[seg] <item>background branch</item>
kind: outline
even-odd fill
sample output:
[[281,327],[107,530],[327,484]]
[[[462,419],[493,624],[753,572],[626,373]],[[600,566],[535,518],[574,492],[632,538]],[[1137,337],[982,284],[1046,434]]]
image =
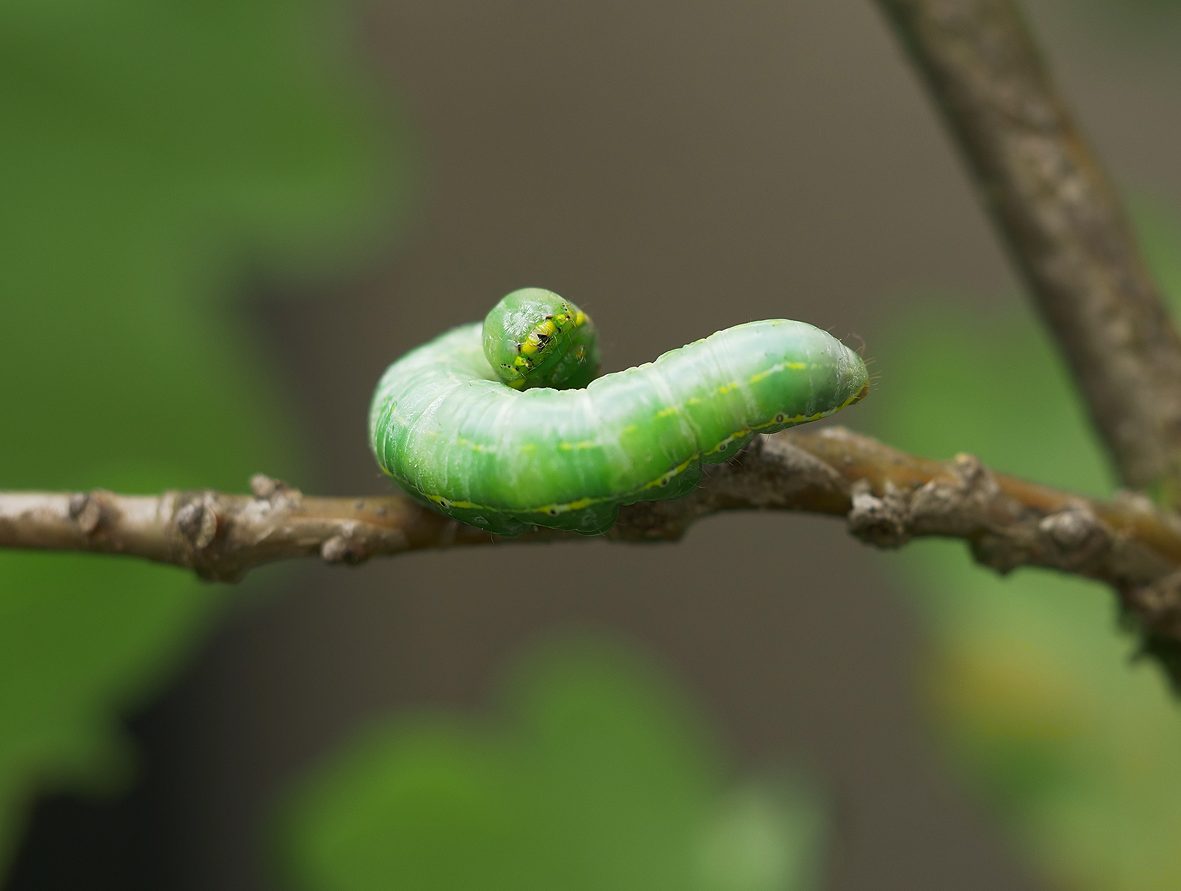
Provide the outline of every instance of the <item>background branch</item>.
[[1050,78],[1013,2],[1006,0],[879,0],[910,54],[967,161],[982,200],[1027,283],[1034,302],[1066,358],[1122,481],[1133,488],[1153,491],[1171,505],[1181,502],[1181,344],[1155,282],[1148,273],[1115,193]]
[[[702,484],[687,498],[627,506],[608,538],[618,541],[676,541],[701,517],[732,510],[786,510],[844,517],[852,534],[870,544],[891,549],[924,535],[966,540],[976,560],[1002,573],[1021,566],[1038,566],[1104,581],[1119,591],[1152,648],[1181,646],[1181,521],[1134,494],[1100,502],[992,472],[968,454],[946,463],[915,457],[840,427],[794,429],[759,439],[734,463],[713,467]],[[316,554],[329,563],[358,563],[374,556],[465,545],[590,540],[578,535],[541,531],[514,538],[497,537],[447,519],[401,495],[349,498],[309,496],[261,474],[253,479],[250,496],[207,491],[168,492],[153,496],[116,494],[99,490],[86,493],[0,492],[0,547],[121,554],[191,568],[204,578],[230,581],[265,563]]]

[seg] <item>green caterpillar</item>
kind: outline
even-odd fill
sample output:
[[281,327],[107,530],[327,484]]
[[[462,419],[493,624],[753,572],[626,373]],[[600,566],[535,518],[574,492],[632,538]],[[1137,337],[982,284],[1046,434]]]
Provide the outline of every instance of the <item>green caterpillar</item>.
[[370,443],[380,467],[411,495],[451,517],[498,534],[515,535],[538,525],[596,535],[610,529],[622,504],[684,496],[700,480],[702,465],[727,460],[757,435],[826,417],[866,396],[870,384],[862,357],[826,332],[802,322],[778,319],[742,324],[667,353],[650,363],[597,378],[598,355],[591,321],[580,309],[552,292],[531,287],[508,294],[481,323],[461,326],[410,352],[387,368],[373,396],[369,420]]

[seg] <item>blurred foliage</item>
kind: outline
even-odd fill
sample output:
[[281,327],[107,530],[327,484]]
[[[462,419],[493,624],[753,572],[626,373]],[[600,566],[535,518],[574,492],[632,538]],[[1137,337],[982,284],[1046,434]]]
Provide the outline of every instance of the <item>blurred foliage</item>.
[[[1181,716],[1156,666],[1134,659],[1135,641],[1118,631],[1112,592],[1099,585],[1030,569],[1002,579],[974,565],[961,544],[929,543],[910,547],[897,559],[933,635],[927,677],[934,724],[952,758],[1011,826],[1031,859],[1056,888],[1102,891],[1117,888],[1151,891],[1181,888]],[[968,448],[995,468],[1074,490],[1101,495],[1111,492],[1112,480],[1061,363],[1031,313],[971,318],[942,309],[914,309],[875,350],[884,376],[875,400],[878,433],[898,447],[942,458]],[[1181,230],[1159,213],[1145,212],[1144,236],[1153,264],[1174,298],[1181,297]]]
[[[0,376],[5,414],[0,442],[0,488],[112,488],[139,492],[192,485],[242,489],[255,469],[295,476],[302,465],[277,383],[228,302],[247,257],[270,273],[310,272],[373,227],[393,184],[378,167],[390,163],[371,103],[345,51],[342,9],[313,0],[240,0],[177,5],[134,0],[104,2],[11,0],[0,6],[0,242],[6,246],[0,276],[4,313],[0,337]],[[220,593],[177,571],[102,558],[7,554],[0,560],[0,874],[21,828],[24,809],[35,791],[70,784],[108,790],[126,778],[130,761],[116,713],[141,701],[175,665],[222,599]]]
[[678,692],[635,655],[607,644],[576,641],[552,646],[530,657],[508,682],[503,699],[504,723],[480,725],[453,715],[418,715],[369,732],[294,795],[283,820],[281,850],[294,887],[348,891],[402,887],[425,891],[466,888],[643,891],[794,891],[817,887],[822,819],[817,799],[797,783],[767,783],[726,790],[718,757]]

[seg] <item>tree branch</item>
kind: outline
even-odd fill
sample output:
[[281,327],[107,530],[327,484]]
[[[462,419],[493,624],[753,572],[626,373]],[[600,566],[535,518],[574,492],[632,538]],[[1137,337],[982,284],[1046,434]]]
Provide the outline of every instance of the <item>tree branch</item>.
[[[1057,93],[1011,0],[879,0],[906,44],[969,163],[980,194],[1078,380],[1093,419],[1125,483],[1181,504],[1181,344],[1111,188]],[[796,429],[759,439],[735,462],[712,469],[701,486],[685,499],[628,506],[607,538],[619,541],[675,541],[700,517],[731,510],[789,510],[844,517],[852,534],[870,544],[891,549],[923,535],[966,540],[977,561],[1003,573],[1020,566],[1039,566],[1102,581],[1112,586],[1175,685],[1181,686],[1181,520],[1133,494],[1099,502],[991,472],[969,455],[943,463],[914,457],[843,429]],[[110,493],[0,493],[0,547],[123,554],[190,568],[206,579],[234,580],[258,565],[315,553],[329,563],[357,563],[374,556],[458,545],[583,539],[546,530],[507,540],[452,522],[399,495],[355,498],[311,498],[268,477],[257,476],[249,496],[198,490],[137,497]]]
[[[1181,521],[1139,496],[1127,494],[1110,501],[1096,501],[989,471],[968,454],[943,462],[914,457],[840,427],[794,429],[758,440],[734,462],[711,468],[702,484],[687,498],[627,506],[608,538],[616,541],[675,542],[701,517],[738,510],[784,510],[844,517],[853,536],[878,547],[895,548],[918,536],[952,537],[967,541],[976,561],[1002,573],[1021,566],[1039,566],[1102,581],[1118,590],[1152,646],[1181,646]],[[253,479],[251,496],[206,491],[168,492],[156,496],[120,495],[100,490],[84,493],[0,492],[0,547],[119,554],[190,568],[205,579],[233,581],[256,566],[300,556],[318,555],[327,562],[355,564],[372,557],[420,550],[497,542],[586,541],[586,537],[543,530],[515,538],[497,537],[447,519],[399,494],[350,498],[309,496],[261,474]]]
[[1040,60],[1038,51],[1012,0],[878,0],[903,41],[968,162],[980,196],[1028,284],[1032,299],[1066,358],[1124,485],[1152,491],[1170,505],[1181,503],[1181,344],[1153,278],[1149,275],[1115,193]]

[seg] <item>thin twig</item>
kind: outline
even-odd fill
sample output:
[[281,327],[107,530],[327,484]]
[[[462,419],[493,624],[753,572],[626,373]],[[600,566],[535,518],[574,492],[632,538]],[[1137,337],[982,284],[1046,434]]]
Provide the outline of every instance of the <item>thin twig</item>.
[[1154,280],[1148,273],[1117,197],[1041,61],[1035,45],[1012,0],[878,0],[898,31],[968,162],[980,196],[1029,286],[1030,294],[1068,362],[1124,485],[1153,493],[1170,505],[1181,504],[1181,344]]
[[[966,454],[946,463],[915,457],[839,427],[795,429],[757,440],[737,461],[712,468],[703,483],[687,498],[627,506],[607,538],[618,541],[678,541],[695,521],[711,514],[737,510],[784,510],[844,517],[852,534],[869,544],[893,549],[916,537],[937,536],[963,539],[979,562],[1003,573],[1021,566],[1044,567],[1105,582],[1121,592],[1150,642],[1181,643],[1181,520],[1140,496],[1128,495],[1101,502],[994,473]],[[167,492],[160,495],[119,495],[101,490],[84,493],[0,492],[0,547],[119,554],[190,568],[206,579],[233,581],[258,565],[316,554],[329,563],[358,563],[372,557],[426,549],[501,542],[586,541],[585,537],[542,530],[513,539],[499,538],[447,519],[399,494],[350,498],[309,496],[261,474],[253,479],[250,496],[207,491]]]

